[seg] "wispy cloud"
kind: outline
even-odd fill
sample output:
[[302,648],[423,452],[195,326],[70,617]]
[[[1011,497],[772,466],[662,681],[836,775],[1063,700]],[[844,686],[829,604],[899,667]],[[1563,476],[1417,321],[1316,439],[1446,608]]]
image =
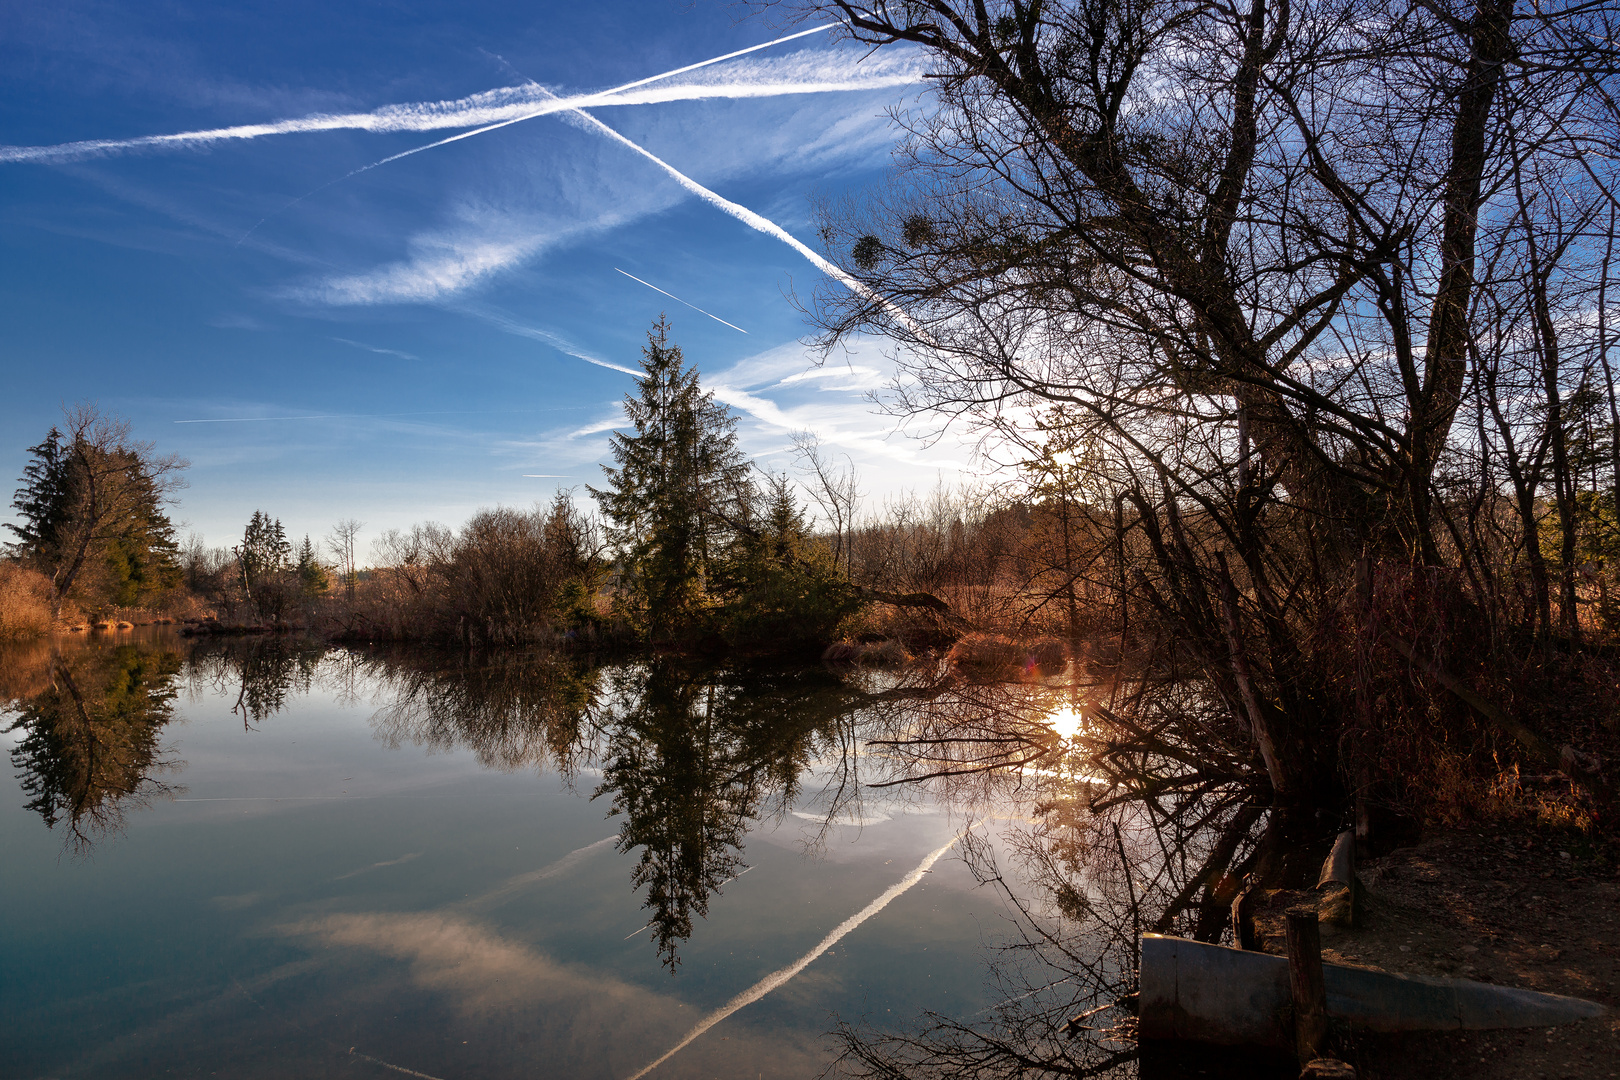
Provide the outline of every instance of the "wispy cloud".
[[281,294],[291,299],[342,306],[429,302],[454,294],[538,253],[551,237],[545,233],[513,238],[483,238],[449,235],[424,235],[410,240],[411,258],[365,272],[332,277],[311,285],[288,288]]
[[[881,373],[876,369],[870,367],[853,365],[843,366],[834,366],[828,365],[797,373],[781,379],[777,386],[786,386],[814,380],[851,380],[862,388],[879,385]],[[848,389],[857,388],[854,384],[839,389]]]

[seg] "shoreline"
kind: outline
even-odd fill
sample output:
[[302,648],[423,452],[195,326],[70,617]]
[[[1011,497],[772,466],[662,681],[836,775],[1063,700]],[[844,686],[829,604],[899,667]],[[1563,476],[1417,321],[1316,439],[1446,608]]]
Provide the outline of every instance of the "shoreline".
[[1430,830],[1420,841],[1357,866],[1363,899],[1356,927],[1322,926],[1323,960],[1410,974],[1460,978],[1584,998],[1605,1004],[1610,1011],[1602,1018],[1549,1028],[1353,1036],[1346,1051],[1361,1080],[1434,1080],[1439,1077],[1517,1080],[1534,1077],[1605,1078],[1620,1076],[1620,879],[1613,845],[1604,839],[1542,829],[1508,829],[1500,825]]

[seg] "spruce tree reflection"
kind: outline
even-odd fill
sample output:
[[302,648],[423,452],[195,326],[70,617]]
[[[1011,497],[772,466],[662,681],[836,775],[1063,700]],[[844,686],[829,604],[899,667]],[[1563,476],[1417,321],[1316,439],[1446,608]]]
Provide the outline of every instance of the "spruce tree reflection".
[[58,657],[53,662],[49,687],[21,703],[20,714],[6,730],[24,734],[10,755],[28,799],[25,807],[40,814],[49,828],[65,821],[70,846],[81,852],[122,826],[125,809],[171,790],[154,775],[176,768],[179,763],[165,758],[160,739],[162,729],[173,717],[175,678],[183,659],[175,652],[143,650],[126,644],[103,656],[81,656],[72,663]]
[[644,891],[656,948],[673,974],[680,944],[692,935],[694,917],[707,918],[709,898],[745,869],[742,841],[752,821],[785,810],[798,797],[802,778],[818,753],[848,744],[837,732],[849,713],[849,700],[837,682],[818,670],[743,672],[697,670],[661,658],[646,665],[619,670],[608,680],[607,697],[614,704],[600,795],[612,796],[612,815],[623,815],[618,847],[621,853],[641,849],[632,885]]

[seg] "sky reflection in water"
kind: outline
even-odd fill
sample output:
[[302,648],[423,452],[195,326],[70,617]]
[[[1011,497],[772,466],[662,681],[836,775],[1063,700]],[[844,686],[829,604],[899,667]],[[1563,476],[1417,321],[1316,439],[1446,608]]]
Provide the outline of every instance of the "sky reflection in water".
[[[0,819],[5,864],[0,1053],[7,1075],[394,1075],[384,1065],[434,1077],[631,1076],[679,1043],[706,1015],[808,955],[832,930],[889,891],[963,827],[913,794],[864,794],[839,771],[861,696],[818,670],[716,674],[657,664],[596,669],[553,659],[357,656],[275,640],[192,646],[159,634],[138,645],[107,638],[6,652],[0,663],[11,771]],[[814,1076],[825,1062],[832,1016],[903,1019],[927,1007],[964,1016],[983,1007],[981,926],[997,907],[951,853],[782,984],[705,1031],[650,1076]]]

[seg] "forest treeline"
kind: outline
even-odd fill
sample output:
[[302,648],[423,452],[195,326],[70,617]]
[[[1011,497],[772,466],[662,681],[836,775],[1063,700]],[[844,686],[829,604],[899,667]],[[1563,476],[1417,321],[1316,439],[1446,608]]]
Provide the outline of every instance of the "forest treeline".
[[1021,635],[1081,635],[1095,589],[1065,569],[1063,546],[1076,547],[1082,526],[1075,505],[987,498],[986,490],[893,497],[874,512],[864,509],[855,468],[802,437],[794,476],[761,473],[737,447],[734,416],[710,395],[661,322],[650,333],[636,390],[626,401],[628,428],[612,437],[613,460],[588,512],[572,492],[562,492],[547,506],[483,509],[458,529],[431,523],[381,533],[364,556],[354,550],[362,522],[342,520],[321,540],[289,535],[281,519],[256,509],[230,547],[176,540],[166,504],[184,464],[131,440],[127,424],[82,406],[34,448],[14,504],[21,519],[1,583],[0,628],[13,637],[68,626],[165,619],[217,630],[300,629],[348,640],[417,640],[482,646],[527,645],[661,646],[697,651],[816,652],[837,639],[892,638],[909,650],[948,644],[969,628]]

